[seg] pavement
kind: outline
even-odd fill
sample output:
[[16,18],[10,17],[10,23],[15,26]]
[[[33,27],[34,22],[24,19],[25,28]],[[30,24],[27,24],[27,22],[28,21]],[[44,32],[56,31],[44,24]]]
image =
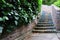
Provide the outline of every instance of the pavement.
[[27,40],[60,40],[60,33],[33,33],[30,38],[26,39]]

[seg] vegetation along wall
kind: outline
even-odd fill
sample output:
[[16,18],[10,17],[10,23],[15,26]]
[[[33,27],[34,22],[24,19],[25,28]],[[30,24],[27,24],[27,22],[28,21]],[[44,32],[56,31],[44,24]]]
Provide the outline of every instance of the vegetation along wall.
[[56,0],[58,1],[54,2],[54,6],[55,5],[58,7],[60,7],[60,0]]
[[58,0],[43,0],[43,4],[48,5],[50,5],[57,1]]
[[22,26],[22,25],[26,25],[30,23],[30,21],[31,23],[34,18],[35,20],[35,18],[38,14],[40,11],[41,6],[42,2],[42,0],[0,0],[0,27],[4,28],[2,29],[0,28],[2,31],[1,35],[8,33],[12,33],[11,32],[15,30],[13,29],[15,29]]

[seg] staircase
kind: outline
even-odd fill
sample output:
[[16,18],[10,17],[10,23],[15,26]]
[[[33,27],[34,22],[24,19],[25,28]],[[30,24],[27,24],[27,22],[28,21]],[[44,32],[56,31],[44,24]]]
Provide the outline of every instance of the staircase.
[[44,12],[42,12],[41,19],[40,17],[39,21],[36,26],[33,30],[32,32],[35,33],[56,33],[56,30],[52,21],[52,18],[50,13],[48,14],[47,14]]

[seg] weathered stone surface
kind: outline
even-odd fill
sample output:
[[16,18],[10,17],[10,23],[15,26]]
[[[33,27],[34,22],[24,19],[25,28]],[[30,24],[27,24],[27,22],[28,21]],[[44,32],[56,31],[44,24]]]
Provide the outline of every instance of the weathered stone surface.
[[57,33],[34,33],[36,34],[32,34],[31,37],[26,40],[59,40],[56,34]]
[[52,18],[54,23],[54,27],[55,26],[57,30],[60,30],[60,8],[56,7],[57,6],[52,5]]

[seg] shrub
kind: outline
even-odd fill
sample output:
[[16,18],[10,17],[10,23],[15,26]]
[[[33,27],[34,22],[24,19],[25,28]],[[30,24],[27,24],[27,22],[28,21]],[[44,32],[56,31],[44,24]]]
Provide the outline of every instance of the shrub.
[[51,5],[52,4],[56,1],[58,0],[43,0],[43,4],[47,5]]
[[41,6],[42,2],[42,0],[0,0],[0,26],[4,28],[3,30],[3,34],[7,32],[8,33],[12,32],[13,30],[19,26],[23,25],[27,25],[29,23],[37,16]]
[[59,7],[60,7],[60,0],[56,0],[58,1],[54,2],[54,6],[55,5]]

